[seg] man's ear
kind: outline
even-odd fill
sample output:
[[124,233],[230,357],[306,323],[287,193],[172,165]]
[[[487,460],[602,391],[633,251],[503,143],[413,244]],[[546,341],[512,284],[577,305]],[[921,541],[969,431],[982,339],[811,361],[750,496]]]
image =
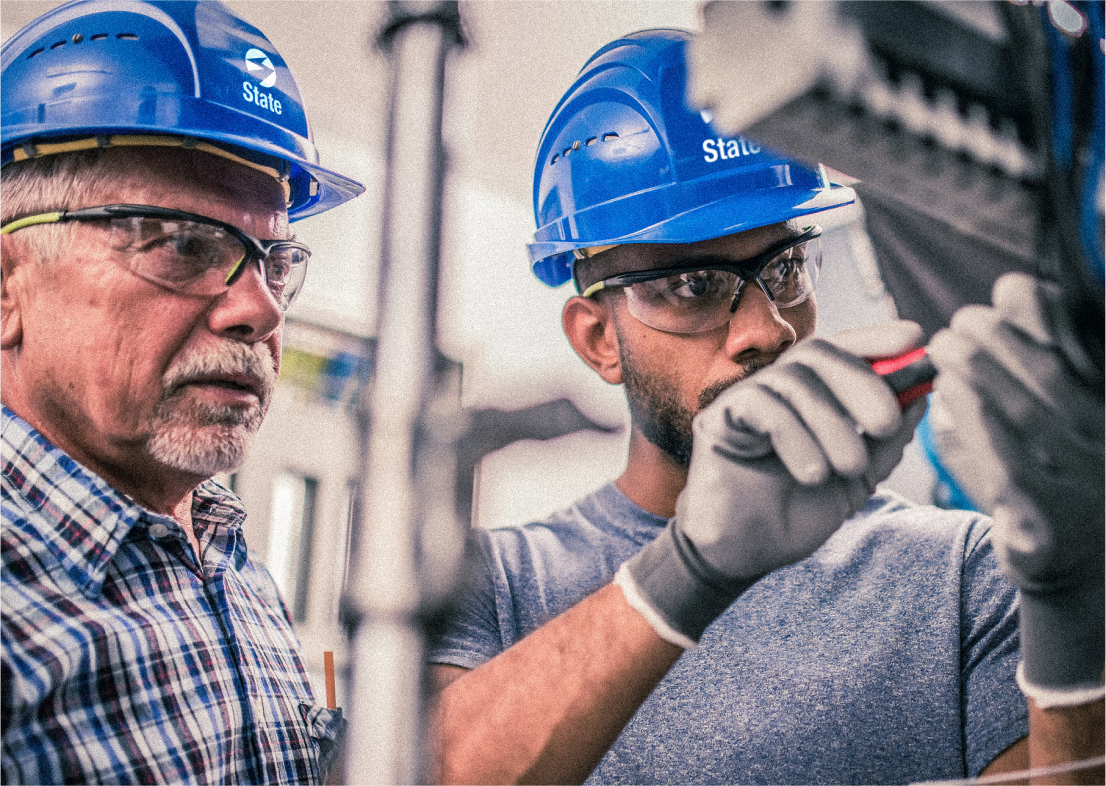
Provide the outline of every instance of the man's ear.
[[564,331],[576,353],[608,383],[619,384],[623,382],[618,339],[610,303],[596,299],[575,296],[566,303],[562,313],[562,322]]
[[22,340],[22,328],[21,299],[18,295],[20,288],[17,271],[22,263],[30,263],[30,256],[22,243],[8,235],[1,235],[0,240],[0,349],[6,350],[18,348]]

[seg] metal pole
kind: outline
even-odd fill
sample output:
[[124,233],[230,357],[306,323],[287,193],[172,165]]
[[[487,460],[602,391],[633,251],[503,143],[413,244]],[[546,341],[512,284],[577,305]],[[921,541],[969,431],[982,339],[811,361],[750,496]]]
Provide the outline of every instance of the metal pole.
[[[362,435],[365,465],[359,506],[358,539],[348,602],[358,620],[352,643],[352,682],[347,772],[349,783],[408,784],[423,781],[423,711],[424,634],[420,620],[425,594],[420,577],[420,511],[427,510],[416,484],[423,447],[427,410],[439,388],[436,367],[436,324],[443,166],[441,127],[445,63],[448,50],[459,42],[459,20],[456,2],[390,2],[391,17],[380,38],[389,54],[392,72],[376,369]],[[453,477],[439,479],[452,492]]]

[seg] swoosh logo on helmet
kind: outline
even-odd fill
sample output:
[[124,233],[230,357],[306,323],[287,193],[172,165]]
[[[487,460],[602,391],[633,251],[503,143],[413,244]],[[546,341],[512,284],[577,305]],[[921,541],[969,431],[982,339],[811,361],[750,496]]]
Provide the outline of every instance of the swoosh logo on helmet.
[[277,76],[276,70],[266,53],[256,48],[251,48],[246,52],[245,59],[247,70],[251,72],[255,72],[260,71],[267,72],[265,76],[259,80],[262,87],[271,88],[275,84]]

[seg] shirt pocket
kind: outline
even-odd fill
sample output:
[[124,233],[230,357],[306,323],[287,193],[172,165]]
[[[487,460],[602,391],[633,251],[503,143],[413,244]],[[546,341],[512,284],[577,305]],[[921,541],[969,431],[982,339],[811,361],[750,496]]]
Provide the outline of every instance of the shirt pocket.
[[318,752],[317,763],[320,784],[325,783],[330,770],[339,752],[349,723],[343,716],[341,709],[332,710],[325,707],[301,703],[299,708],[309,734],[316,743]]

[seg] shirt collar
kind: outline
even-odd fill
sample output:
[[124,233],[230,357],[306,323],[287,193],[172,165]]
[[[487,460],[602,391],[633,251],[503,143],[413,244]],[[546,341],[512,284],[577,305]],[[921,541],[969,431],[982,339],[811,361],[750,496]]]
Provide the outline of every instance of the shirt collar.
[[249,556],[244,538],[242,526],[247,515],[245,507],[236,495],[213,480],[209,480],[196,488],[193,497],[192,514],[194,527],[200,528],[196,536],[202,541],[206,540],[206,532],[213,528],[212,536],[213,545],[228,557],[233,559],[235,570],[241,570]]

